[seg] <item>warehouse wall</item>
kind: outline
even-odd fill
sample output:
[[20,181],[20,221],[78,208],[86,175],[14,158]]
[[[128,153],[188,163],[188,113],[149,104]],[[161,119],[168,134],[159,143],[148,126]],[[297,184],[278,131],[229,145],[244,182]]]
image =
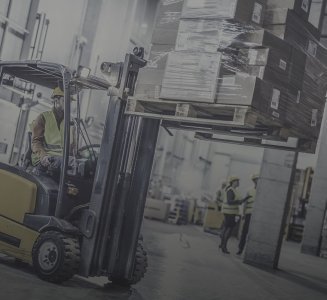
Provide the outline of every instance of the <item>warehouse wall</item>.
[[216,191],[220,188],[221,182],[226,180],[230,175],[235,175],[241,178],[240,192],[243,194],[252,186],[251,178],[252,174],[259,172],[263,154],[263,149],[238,145],[235,145],[198,140],[193,138],[194,134],[191,132],[177,131],[172,130],[173,136],[169,136],[165,130],[161,130],[158,143],[155,161],[152,174],[153,178],[161,178],[164,183],[173,187],[182,194],[198,197],[205,194],[215,197]]
[[40,0],[38,12],[44,12],[49,20],[50,22],[46,43],[44,51],[43,60],[53,62],[69,65],[70,55],[74,46],[76,35],[80,34],[84,17],[87,0],[55,0],[57,1],[49,0]]

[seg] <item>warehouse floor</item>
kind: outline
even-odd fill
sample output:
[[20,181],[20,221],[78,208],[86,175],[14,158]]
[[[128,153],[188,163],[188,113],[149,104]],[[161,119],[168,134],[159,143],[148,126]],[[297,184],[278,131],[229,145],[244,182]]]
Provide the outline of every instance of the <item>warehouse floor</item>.
[[273,272],[264,271],[244,264],[240,258],[234,254],[237,249],[237,240],[231,240],[229,247],[232,253],[227,256],[218,251],[218,238],[213,235],[203,233],[201,227],[191,226],[178,226],[160,223],[155,221],[145,220],[143,228],[144,238],[149,255],[149,268],[145,278],[130,290],[109,285],[104,286],[106,278],[99,278],[88,280],[75,276],[72,280],[60,286],[41,281],[33,274],[31,269],[15,265],[11,259],[4,257],[0,258],[0,281],[1,299],[21,300],[20,299],[46,300],[59,299],[63,300],[70,299],[89,300],[96,299],[171,300],[184,300],[203,299],[207,300],[260,299],[270,300],[274,299],[287,300],[327,299],[327,260],[300,254],[298,244],[285,242],[280,261],[280,270]]

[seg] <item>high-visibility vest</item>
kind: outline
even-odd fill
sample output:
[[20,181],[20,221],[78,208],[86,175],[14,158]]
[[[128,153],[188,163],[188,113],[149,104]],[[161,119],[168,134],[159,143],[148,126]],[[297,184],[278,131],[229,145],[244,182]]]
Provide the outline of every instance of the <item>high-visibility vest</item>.
[[253,211],[253,207],[255,199],[256,193],[256,189],[254,188],[248,191],[248,196],[250,196],[252,197],[248,198],[245,204],[245,208],[244,213],[247,214],[251,214]]
[[[53,111],[42,112],[45,121],[44,140],[44,147],[47,155],[52,156],[61,156],[63,152],[64,142],[64,123],[62,120],[58,129],[57,121],[53,112]],[[33,153],[32,156],[32,161],[33,165],[39,164],[39,157]]]
[[228,204],[227,201],[227,192],[229,191],[233,191],[235,198],[234,200],[240,200],[240,198],[238,194],[234,188],[230,186],[226,188],[224,194],[224,199],[222,207],[222,213],[227,214],[235,215],[239,215],[239,204]]

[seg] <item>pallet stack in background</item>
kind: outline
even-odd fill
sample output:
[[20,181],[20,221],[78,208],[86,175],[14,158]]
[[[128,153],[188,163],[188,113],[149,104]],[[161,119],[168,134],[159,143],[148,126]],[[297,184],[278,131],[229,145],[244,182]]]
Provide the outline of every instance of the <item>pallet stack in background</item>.
[[268,0],[264,26],[272,33],[288,42],[293,48],[292,53],[291,68],[292,66],[291,78],[296,78],[298,84],[292,83],[289,88],[291,96],[297,95],[296,102],[292,102],[290,109],[288,109],[286,123],[307,135],[311,135],[318,137],[320,129],[325,102],[325,98],[327,89],[327,49],[319,43],[320,33],[312,24],[308,22],[311,4],[311,0]]
[[156,99],[249,106],[270,121],[274,121],[299,136],[314,139],[318,137],[323,113],[327,88],[327,51],[319,42],[319,31],[307,21],[312,0],[184,0],[162,0],[159,5],[156,23],[152,38],[152,46],[147,67],[140,71],[135,93],[136,97],[143,99]]

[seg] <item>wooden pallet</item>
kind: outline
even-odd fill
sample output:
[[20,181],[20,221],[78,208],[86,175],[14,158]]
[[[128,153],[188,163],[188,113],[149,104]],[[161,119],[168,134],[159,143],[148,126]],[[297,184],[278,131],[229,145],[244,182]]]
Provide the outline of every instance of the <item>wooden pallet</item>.
[[181,102],[156,99],[150,99],[128,98],[126,108],[126,114],[158,119],[162,119],[162,126],[168,130],[173,129],[187,130],[195,132],[196,138],[207,140],[248,145],[253,146],[272,148],[314,153],[317,140],[308,140],[305,135],[285,127],[279,120],[263,114],[248,106]]
[[219,126],[255,128],[259,126],[272,126],[281,127],[279,120],[275,120],[262,115],[249,106],[216,104],[196,103],[189,103],[173,101],[140,99],[134,98],[128,98],[126,109],[126,114],[136,115],[140,116],[180,122],[185,122],[197,124]]

